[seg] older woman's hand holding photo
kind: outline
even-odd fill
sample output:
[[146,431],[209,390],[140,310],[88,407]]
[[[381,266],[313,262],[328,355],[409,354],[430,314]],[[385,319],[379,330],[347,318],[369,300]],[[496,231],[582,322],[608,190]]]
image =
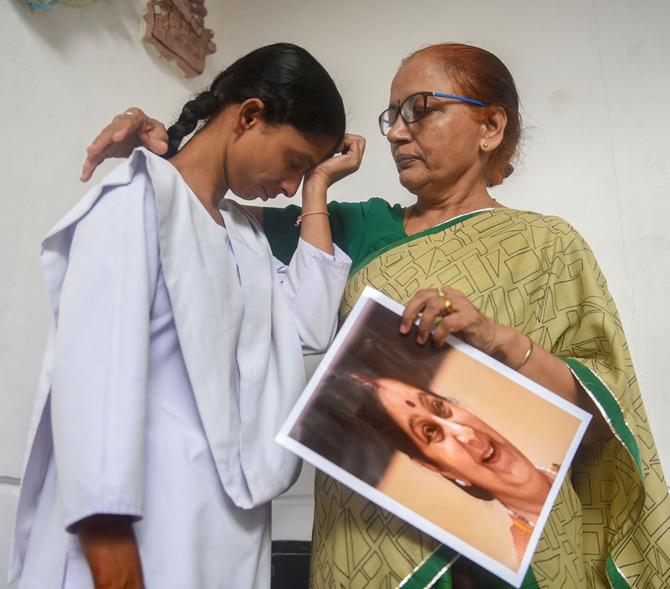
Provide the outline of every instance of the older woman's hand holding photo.
[[606,441],[612,438],[612,433],[606,420],[593,401],[564,362],[538,345],[528,336],[510,327],[499,324],[483,314],[457,289],[445,286],[437,289],[419,289],[406,305],[399,329],[402,334],[408,334],[414,322],[418,319],[417,342],[422,345],[429,341],[441,348],[449,335],[455,335],[467,343],[524,375],[592,414],[593,418],[583,442]]

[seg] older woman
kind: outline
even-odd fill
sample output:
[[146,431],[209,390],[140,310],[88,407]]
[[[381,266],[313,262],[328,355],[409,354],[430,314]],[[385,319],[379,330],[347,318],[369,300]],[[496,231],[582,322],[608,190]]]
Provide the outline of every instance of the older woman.
[[[405,59],[393,81],[388,108],[380,115],[380,130],[388,139],[402,185],[417,197],[416,203],[406,209],[377,198],[361,203],[330,203],[328,210],[335,240],[354,261],[341,309],[346,316],[365,285],[370,284],[408,306],[400,328],[405,333],[418,312],[422,312],[418,343],[440,343],[451,332],[594,414],[594,422],[549,517],[523,587],[658,587],[670,585],[669,503],[665,484],[617,311],[592,252],[579,234],[563,219],[502,207],[487,191],[508,176],[521,131],[517,91],[509,71],[497,57],[477,47],[446,43],[423,49]],[[451,585],[451,571],[440,576],[448,557],[435,541],[321,473],[317,473],[315,489],[316,505],[312,562],[313,587],[390,587],[404,581],[403,588]],[[112,123],[91,147],[83,179],[106,153],[126,149],[138,139],[162,146],[163,130],[135,109]],[[263,210],[264,228],[277,256],[288,258],[298,242],[297,230],[292,228],[300,212],[296,207]],[[468,570],[477,587],[502,587],[507,585],[473,566]]]

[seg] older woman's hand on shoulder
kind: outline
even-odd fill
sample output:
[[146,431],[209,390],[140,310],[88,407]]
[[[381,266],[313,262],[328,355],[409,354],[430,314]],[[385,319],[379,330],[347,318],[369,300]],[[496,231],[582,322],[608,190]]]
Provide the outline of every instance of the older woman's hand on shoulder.
[[116,157],[128,157],[136,147],[141,145],[160,155],[164,154],[168,148],[168,137],[166,128],[161,122],[149,117],[140,109],[136,107],[131,107],[122,113],[115,116],[112,120],[99,134],[87,149],[87,156],[83,166],[80,180],[84,182],[88,181],[97,167],[107,158]]

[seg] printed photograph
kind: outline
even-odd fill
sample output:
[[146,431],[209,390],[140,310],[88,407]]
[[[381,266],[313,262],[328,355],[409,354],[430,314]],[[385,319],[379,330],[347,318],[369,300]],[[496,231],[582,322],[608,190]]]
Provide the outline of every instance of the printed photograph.
[[498,363],[453,338],[440,350],[430,345],[419,346],[411,335],[400,336],[397,304],[378,294],[372,298],[365,294],[345,324],[329,357],[325,358],[284,428],[289,447],[320,468],[454,549],[509,580],[522,576],[524,560],[528,562],[556,493],[588,421],[588,415],[520,376],[514,380]]

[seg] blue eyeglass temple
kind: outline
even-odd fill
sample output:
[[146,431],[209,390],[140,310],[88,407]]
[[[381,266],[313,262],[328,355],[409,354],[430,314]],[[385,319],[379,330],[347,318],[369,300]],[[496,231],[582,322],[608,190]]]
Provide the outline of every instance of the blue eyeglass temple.
[[480,106],[486,106],[486,103],[473,99],[455,95],[435,92],[431,94],[436,97],[448,98]]

